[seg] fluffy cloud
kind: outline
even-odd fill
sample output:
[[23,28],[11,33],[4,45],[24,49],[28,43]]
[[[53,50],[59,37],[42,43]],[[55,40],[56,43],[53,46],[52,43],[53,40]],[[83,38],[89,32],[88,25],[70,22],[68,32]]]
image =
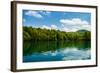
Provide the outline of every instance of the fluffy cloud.
[[49,26],[44,25],[42,26],[43,30],[44,28],[47,29],[55,29],[56,31],[57,27],[57,26],[53,24]]
[[62,23],[63,28],[61,29],[64,31],[75,31],[83,29],[88,30],[90,31],[91,29],[91,25],[86,21],[82,20],[78,18],[74,18],[70,20],[68,19],[62,19],[61,18],[60,23]]
[[40,11],[41,14],[46,15],[50,15],[52,13],[49,11]]
[[45,29],[51,29],[49,26],[43,25],[42,28]]
[[42,18],[43,16],[36,11],[30,11],[32,10],[28,11],[25,13],[25,14],[29,16],[33,16],[37,18]]
[[78,30],[75,28],[70,28],[64,27],[60,30],[68,32],[73,32]]
[[88,25],[88,22],[86,21],[82,21],[82,20],[78,18],[74,18],[70,20],[68,19],[61,19],[60,22],[68,25],[68,24],[71,25],[83,25],[81,24],[85,25],[84,24],[87,25]]
[[57,26],[55,25],[51,25],[51,29],[57,29]]
[[33,16],[37,18],[43,18],[43,15],[50,15],[51,12],[47,11],[35,11],[29,10],[31,11],[27,11],[25,14],[29,16]]

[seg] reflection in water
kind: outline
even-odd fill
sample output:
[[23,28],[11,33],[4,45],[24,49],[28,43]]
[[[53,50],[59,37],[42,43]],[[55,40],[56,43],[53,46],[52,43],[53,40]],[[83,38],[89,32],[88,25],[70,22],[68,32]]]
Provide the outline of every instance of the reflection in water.
[[71,42],[59,41],[61,42],[57,41],[39,41],[35,42],[37,41],[34,42],[24,41],[23,50],[23,62],[33,62],[48,61],[57,61],[72,60],[83,60],[90,59],[91,57],[90,47],[90,43],[89,41],[85,41]]

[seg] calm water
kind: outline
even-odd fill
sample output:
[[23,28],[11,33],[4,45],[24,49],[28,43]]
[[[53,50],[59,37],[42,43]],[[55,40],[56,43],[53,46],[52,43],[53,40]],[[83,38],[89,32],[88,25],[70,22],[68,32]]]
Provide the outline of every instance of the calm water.
[[90,50],[91,50],[90,48],[91,46],[89,41],[72,42],[56,41],[44,41],[32,42],[24,41],[23,50],[23,62],[34,62],[49,61],[57,61],[72,60],[84,60],[91,59],[91,54]]

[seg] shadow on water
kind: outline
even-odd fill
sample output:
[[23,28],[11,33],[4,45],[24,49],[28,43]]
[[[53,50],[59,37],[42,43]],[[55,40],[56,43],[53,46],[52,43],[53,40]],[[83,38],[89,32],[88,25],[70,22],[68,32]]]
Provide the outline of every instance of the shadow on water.
[[91,41],[79,41],[75,42],[73,41],[69,42],[68,40],[68,42],[62,41],[24,41],[23,48],[23,56],[32,55],[34,53],[41,53],[49,51],[53,52],[59,49],[66,49],[64,48],[68,49],[66,48],[70,49],[68,48],[72,49],[70,48],[76,48],[80,50],[86,50],[90,49],[90,45],[91,47],[90,42]]

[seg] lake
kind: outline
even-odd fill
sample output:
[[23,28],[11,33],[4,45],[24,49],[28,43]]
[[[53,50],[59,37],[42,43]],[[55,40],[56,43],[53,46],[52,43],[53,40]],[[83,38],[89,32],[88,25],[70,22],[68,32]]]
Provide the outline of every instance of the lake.
[[60,61],[75,60],[86,60],[91,59],[91,45],[90,41],[75,41],[77,42],[73,41],[67,41],[69,42],[63,41],[33,41],[35,42],[31,41],[32,42],[28,41],[24,41],[23,44],[24,42],[23,47],[23,62],[40,62],[55,61]]

